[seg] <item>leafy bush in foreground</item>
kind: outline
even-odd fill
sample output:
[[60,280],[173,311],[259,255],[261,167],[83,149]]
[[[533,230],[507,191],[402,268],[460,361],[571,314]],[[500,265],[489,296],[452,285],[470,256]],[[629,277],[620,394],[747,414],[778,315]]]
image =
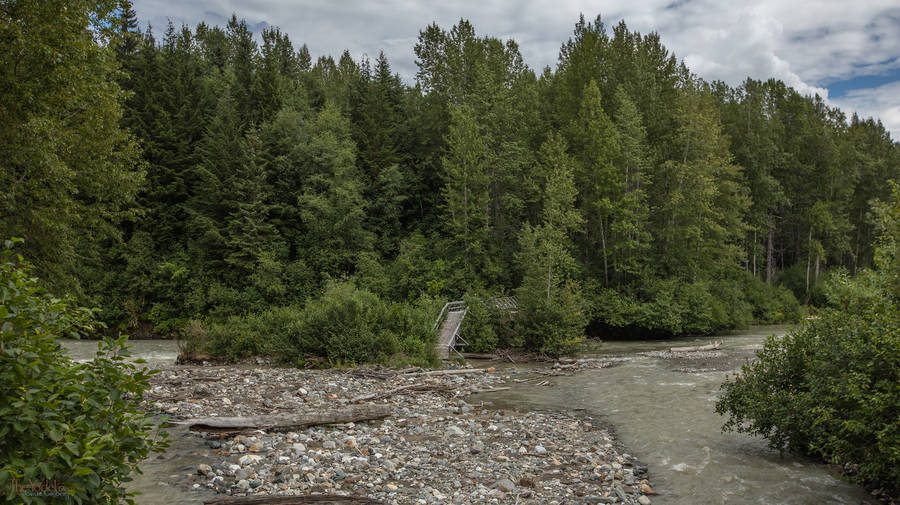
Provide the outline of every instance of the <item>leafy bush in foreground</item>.
[[817,456],[836,464],[858,465],[857,479],[892,486],[894,495],[900,490],[900,356],[900,319],[896,312],[874,309],[865,312],[853,313],[830,310],[814,321],[780,339],[770,337],[756,360],[743,366],[741,375],[725,382],[715,410],[720,414],[730,416],[722,429],[765,436],[772,447]]
[[882,237],[878,252],[879,270],[862,273],[852,280],[844,273],[837,272],[823,290],[831,308],[824,310],[819,317],[780,339],[770,337],[753,362],[744,365],[740,375],[724,383],[715,411],[728,417],[723,429],[765,436],[772,447],[809,454],[854,470],[852,478],[879,486],[894,497],[900,494],[900,307],[897,288],[900,275],[898,248],[900,241],[900,198],[895,191],[893,206],[875,207],[882,219]]
[[69,307],[66,302],[42,293],[30,273],[31,267],[12,255],[8,241],[6,250],[0,253],[0,371],[0,470],[0,492],[7,502],[39,503],[66,498],[48,498],[32,491],[33,486],[45,488],[44,492],[67,494],[76,503],[132,503],[123,486],[140,461],[152,451],[162,450],[164,443],[151,437],[157,427],[139,407],[143,392],[148,386],[149,373],[123,361],[127,357],[126,338],[108,339],[102,343],[96,359],[86,363],[75,363],[65,356],[56,338],[63,335],[78,336],[79,332],[90,329],[91,311]]

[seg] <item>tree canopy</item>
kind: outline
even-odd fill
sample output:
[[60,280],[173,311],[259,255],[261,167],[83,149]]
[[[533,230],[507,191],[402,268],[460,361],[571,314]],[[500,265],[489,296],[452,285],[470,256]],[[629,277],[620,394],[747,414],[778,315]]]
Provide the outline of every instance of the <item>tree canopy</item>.
[[0,183],[0,225],[6,234],[22,236],[43,279],[100,306],[109,325],[140,334],[175,335],[192,319],[218,322],[319,297],[329,282],[344,278],[386,300],[411,301],[425,296],[456,300],[468,292],[519,293],[539,311],[540,301],[562,300],[579,316],[568,339],[586,325],[588,335],[701,332],[798,317],[798,302],[822,303],[821,281],[841,267],[854,272],[874,265],[872,203],[885,200],[900,165],[900,150],[879,121],[846,116],[817,97],[803,96],[780,81],[747,81],[737,87],[699,79],[664,46],[658,35],[632,32],[623,21],[609,30],[600,19],[578,19],[571,38],[562,44],[558,65],[537,75],[525,62],[515,41],[480,35],[466,19],[449,28],[426,25],[414,47],[418,69],[414,83],[395,75],[387,58],[316,57],[275,27],[255,35],[235,16],[225,26],[165,27],[161,39],[139,29],[129,2],[4,2],[0,80]]

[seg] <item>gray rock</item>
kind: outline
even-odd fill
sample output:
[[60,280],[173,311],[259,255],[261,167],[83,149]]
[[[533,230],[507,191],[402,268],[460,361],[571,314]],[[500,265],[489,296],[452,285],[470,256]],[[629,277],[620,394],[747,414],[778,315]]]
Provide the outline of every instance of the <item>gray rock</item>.
[[515,484],[510,480],[506,478],[496,481],[492,487],[508,493],[515,489]]
[[257,463],[262,459],[262,456],[256,455],[245,455],[240,458],[238,462],[240,465],[245,466]]
[[330,440],[327,440],[322,443],[322,448],[325,449],[332,450],[336,448],[336,444],[335,442]]
[[246,490],[250,489],[250,482],[245,479],[241,479],[243,480],[238,481],[236,485],[236,487],[237,487],[242,490]]
[[478,454],[484,451],[485,447],[484,443],[480,441],[475,441],[470,448],[469,452],[472,454]]
[[534,451],[536,454],[545,454],[548,452],[546,448],[540,445],[536,445],[538,446],[535,446]]
[[614,487],[615,494],[623,501],[627,501],[627,496],[622,486],[617,483]]
[[197,468],[197,473],[199,474],[206,475],[213,472],[212,467],[206,464],[199,464]]
[[453,425],[451,425],[446,429],[446,433],[449,435],[454,436],[463,436],[467,433],[463,430],[457,426]]
[[651,501],[647,496],[643,495],[638,498],[638,503],[641,505],[650,505]]

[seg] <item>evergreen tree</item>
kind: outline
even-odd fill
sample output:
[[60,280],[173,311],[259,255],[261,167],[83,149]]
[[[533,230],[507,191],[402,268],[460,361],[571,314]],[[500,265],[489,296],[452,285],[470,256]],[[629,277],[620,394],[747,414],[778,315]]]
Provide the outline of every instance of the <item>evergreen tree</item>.
[[582,222],[582,218],[575,206],[577,192],[574,177],[574,160],[567,154],[565,141],[558,135],[551,135],[541,147],[539,158],[546,179],[543,186],[542,222],[536,226],[526,224],[520,234],[520,252],[516,255],[524,277],[517,293],[524,316],[521,325],[526,347],[555,355],[567,351],[582,338],[585,322],[579,286],[575,280],[576,262],[571,253],[572,235]]
[[490,226],[488,212],[489,197],[488,188],[489,179],[486,173],[488,158],[488,152],[478,124],[474,121],[472,108],[462,105],[451,109],[452,120],[447,135],[447,153],[443,160],[445,183],[442,193],[446,218],[445,223],[448,240],[452,244],[469,279],[474,279],[480,269],[490,262],[487,239]]
[[302,155],[309,168],[309,177],[297,202],[305,231],[301,241],[306,262],[318,272],[335,277],[353,271],[357,253],[371,249],[373,237],[363,226],[366,206],[362,193],[360,178],[355,165],[355,147],[352,141],[349,122],[342,116],[337,106],[329,102],[310,126],[309,140],[302,148]]

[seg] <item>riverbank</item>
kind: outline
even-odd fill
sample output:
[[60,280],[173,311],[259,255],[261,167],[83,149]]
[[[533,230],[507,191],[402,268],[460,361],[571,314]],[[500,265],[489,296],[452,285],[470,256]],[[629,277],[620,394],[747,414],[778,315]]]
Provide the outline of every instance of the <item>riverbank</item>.
[[179,367],[164,370],[154,377],[146,399],[149,410],[167,414],[175,421],[197,417],[244,416],[337,409],[365,401],[359,398],[375,395],[371,402],[390,406],[391,415],[380,420],[315,427],[287,432],[253,431],[231,437],[197,433],[188,436],[202,440],[202,449],[193,451],[192,462],[202,461],[164,484],[182,490],[213,491],[223,496],[333,494],[358,495],[398,504],[454,503],[519,503],[523,504],[586,503],[650,504],[652,492],[647,467],[636,461],[600,422],[577,413],[484,409],[480,403],[466,400],[473,392],[483,396],[506,387],[550,385],[549,376],[574,373],[575,369],[608,367],[609,361],[585,360],[553,367],[475,371],[471,373],[432,375],[373,369],[342,370],[300,370],[263,365]]

